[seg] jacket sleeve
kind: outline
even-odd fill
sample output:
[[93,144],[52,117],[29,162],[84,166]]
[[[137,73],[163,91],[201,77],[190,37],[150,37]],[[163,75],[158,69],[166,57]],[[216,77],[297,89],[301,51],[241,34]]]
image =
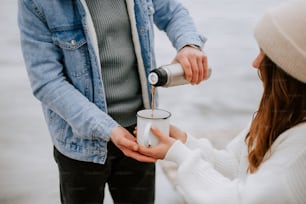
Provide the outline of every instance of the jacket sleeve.
[[62,61],[61,52],[57,46],[53,43],[51,33],[44,19],[44,14],[40,12],[37,5],[27,5],[24,0],[18,2],[18,18],[21,40],[21,45],[24,58],[33,93],[38,100],[44,105],[56,113],[70,125],[75,135],[79,137],[87,138],[98,137],[108,142],[113,126],[114,127],[118,124],[104,112],[91,102],[83,95],[69,82],[65,76]]
[[154,21],[157,27],[161,30],[165,31],[173,46],[178,50],[184,46],[188,44],[193,44],[203,48],[204,42],[205,44],[206,38],[202,34],[198,33],[193,20],[188,11],[183,5],[176,0],[153,0],[155,10],[154,17]]

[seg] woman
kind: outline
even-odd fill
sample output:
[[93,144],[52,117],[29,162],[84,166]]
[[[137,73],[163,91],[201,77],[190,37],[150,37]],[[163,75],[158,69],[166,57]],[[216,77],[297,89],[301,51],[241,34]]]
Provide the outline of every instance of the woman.
[[208,139],[196,139],[173,126],[172,125],[169,138],[152,126],[152,131],[161,141],[158,146],[149,148],[141,147],[140,151],[145,155],[178,163],[178,183],[189,203],[205,204],[220,203],[245,203],[268,204],[275,203],[279,204],[286,203],[302,204],[306,202],[306,110],[306,0],[300,0],[287,3],[267,12],[257,25],[255,29],[255,36],[261,51],[252,64],[257,69],[264,88],[263,95],[257,111],[249,126],[230,142],[225,149],[220,150],[214,149]]

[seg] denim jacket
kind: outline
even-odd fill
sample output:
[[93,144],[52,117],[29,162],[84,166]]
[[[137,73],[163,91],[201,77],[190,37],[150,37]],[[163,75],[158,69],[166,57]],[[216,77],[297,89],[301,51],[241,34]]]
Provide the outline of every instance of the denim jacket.
[[[85,0],[19,0],[19,9],[18,18],[21,40],[21,45],[27,70],[34,96],[41,102],[44,114],[53,143],[58,150],[70,158],[103,164],[106,158],[107,146],[113,128],[119,125],[107,113],[107,109],[103,83],[101,75],[101,66],[99,60],[99,50],[94,27]],[[194,44],[202,47],[206,39],[195,31],[195,27],[186,9],[175,0],[126,0],[127,7],[132,29],[132,37],[136,54],[144,104],[145,109],[150,107],[150,87],[147,81],[147,76],[151,69],[155,67],[154,44],[153,40],[154,36],[153,29],[154,24],[161,30],[165,31],[173,45],[177,50],[188,44]]]

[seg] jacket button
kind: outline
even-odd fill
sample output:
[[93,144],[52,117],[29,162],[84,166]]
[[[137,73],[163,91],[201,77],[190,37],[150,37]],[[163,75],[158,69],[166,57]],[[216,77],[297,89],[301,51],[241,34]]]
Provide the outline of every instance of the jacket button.
[[153,6],[150,6],[149,8],[149,12],[151,15],[154,14],[154,10],[155,11]]
[[145,29],[143,28],[139,31],[143,34],[145,33]]
[[71,45],[75,46],[77,44],[76,40],[71,40]]

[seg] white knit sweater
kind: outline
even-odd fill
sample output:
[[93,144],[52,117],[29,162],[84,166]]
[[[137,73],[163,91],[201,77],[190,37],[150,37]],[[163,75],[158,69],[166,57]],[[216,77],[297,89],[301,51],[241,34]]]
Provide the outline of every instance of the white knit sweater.
[[215,149],[207,139],[196,139],[189,135],[185,146],[177,140],[168,152],[165,159],[169,161],[175,161],[178,165],[178,183],[188,202],[194,204],[222,204],[226,203],[231,204],[283,204],[287,203],[298,204],[306,204],[306,123],[303,123],[282,133],[273,144],[271,151],[265,156],[265,160],[260,166],[256,173],[251,174],[247,172],[248,163],[247,158],[247,147],[244,140],[249,128],[247,128],[236,137],[222,150]]

